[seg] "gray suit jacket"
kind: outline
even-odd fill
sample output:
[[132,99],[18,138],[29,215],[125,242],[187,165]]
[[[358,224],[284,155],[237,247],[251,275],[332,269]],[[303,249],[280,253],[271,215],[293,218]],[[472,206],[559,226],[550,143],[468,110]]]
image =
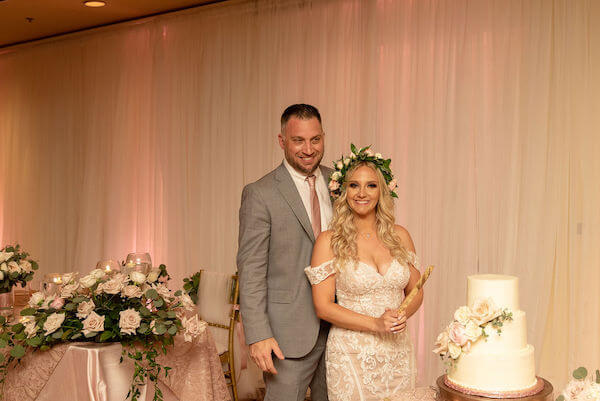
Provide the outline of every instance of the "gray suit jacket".
[[[311,287],[302,269],[309,265],[315,239],[307,212],[290,174],[283,164],[256,182],[247,185],[243,190],[240,212],[239,242],[237,264],[240,280],[240,302],[246,342],[251,344],[271,337],[275,338],[286,357],[298,358],[308,354],[316,343],[320,325],[313,306]],[[332,169],[319,166],[327,181]]]

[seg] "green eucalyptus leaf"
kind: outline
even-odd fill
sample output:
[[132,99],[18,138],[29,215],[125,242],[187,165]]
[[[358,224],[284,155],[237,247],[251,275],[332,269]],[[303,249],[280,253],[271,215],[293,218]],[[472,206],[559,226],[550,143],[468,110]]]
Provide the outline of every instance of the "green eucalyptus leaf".
[[42,351],[46,351],[50,349],[51,348],[47,345],[44,345],[40,347],[41,352]]
[[31,346],[33,347],[37,347],[41,345],[42,343],[42,338],[38,336],[35,337],[31,338],[30,338],[26,340],[26,343]]
[[23,316],[31,316],[35,314],[36,313],[36,309],[32,308],[26,308],[22,310],[21,309],[20,315]]
[[598,384],[600,384],[600,370],[596,370],[596,377],[595,382]]
[[6,318],[4,316],[0,316],[0,325],[4,325],[6,322]]
[[182,295],[182,291],[181,290],[177,290],[174,294],[176,296],[180,296]]
[[163,335],[167,330],[166,326],[164,324],[160,323],[159,323],[155,325],[154,331],[155,331],[157,335]]
[[164,302],[162,298],[161,298],[154,300],[154,306],[158,308],[162,307],[164,304]]
[[580,367],[573,372],[573,376],[575,379],[582,380],[586,378],[588,373],[586,368],[584,367]]
[[159,296],[158,292],[154,289],[150,289],[146,291],[145,296],[149,299],[155,300],[159,298]]
[[0,364],[4,363],[5,359],[5,358],[4,354],[0,353]]
[[169,330],[167,330],[170,335],[176,335],[177,331],[177,327],[173,325],[172,325],[167,329]]
[[113,333],[110,331],[104,331],[100,336],[99,342],[104,342],[113,337]]
[[142,306],[139,310],[140,315],[144,317],[147,317],[151,315],[151,313],[146,307]]
[[52,334],[52,338],[56,339],[60,339],[61,338],[63,334],[63,330],[61,329],[59,329],[59,330],[55,332]]
[[565,397],[563,395],[559,395],[556,399],[556,401],[565,401]]
[[13,358],[19,359],[23,357],[25,354],[25,349],[23,346],[19,345],[16,345],[11,349],[10,354]]
[[4,339],[0,339],[0,348],[6,348],[4,347],[8,346],[8,342]]

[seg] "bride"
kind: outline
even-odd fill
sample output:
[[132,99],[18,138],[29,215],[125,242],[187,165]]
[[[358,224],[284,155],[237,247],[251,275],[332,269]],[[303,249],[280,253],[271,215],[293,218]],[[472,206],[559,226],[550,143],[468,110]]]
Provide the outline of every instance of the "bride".
[[352,154],[337,163],[329,185],[333,197],[337,197],[334,203],[334,216],[329,230],[322,233],[315,243],[310,266],[305,271],[312,285],[313,300],[318,317],[332,323],[327,343],[326,360],[328,395],[330,401],[407,399],[406,395],[414,389],[416,370],[411,343],[406,330],[406,320],[418,310],[424,297],[421,290],[402,315],[396,311],[404,298],[416,284],[420,276],[413,243],[407,229],[394,224],[393,203],[395,182],[389,169],[390,161],[373,154],[369,147],[358,150],[352,146]]

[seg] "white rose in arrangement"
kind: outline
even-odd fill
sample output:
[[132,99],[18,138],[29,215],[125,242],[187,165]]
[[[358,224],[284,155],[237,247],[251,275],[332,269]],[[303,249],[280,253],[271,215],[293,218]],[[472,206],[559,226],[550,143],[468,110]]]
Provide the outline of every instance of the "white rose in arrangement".
[[448,347],[449,339],[448,330],[446,329],[438,335],[433,352],[437,354],[444,355],[448,352]]
[[22,260],[19,264],[20,270],[26,273],[30,273],[32,270],[32,266],[30,262],[26,260]]
[[172,297],[171,290],[169,290],[167,286],[163,284],[155,284],[157,285],[152,285],[152,288],[156,290],[161,297],[166,300],[170,300]]
[[158,279],[160,272],[159,270],[153,270],[148,274],[147,278],[147,282],[152,283],[156,282]]
[[457,359],[460,355],[462,351],[462,350],[460,346],[451,341],[448,344],[448,350],[451,358],[453,359]]
[[79,281],[82,287],[87,288],[89,288],[96,284],[96,283],[98,280],[94,275],[90,274],[81,278]]
[[76,276],[76,273],[67,273],[63,275],[62,274],[62,278],[63,284],[71,284],[74,280]]
[[482,328],[478,326],[475,322],[471,320],[466,325],[465,330],[465,334],[468,339],[469,340],[473,342],[477,340],[482,334]]
[[337,171],[333,172],[335,173],[332,173],[331,178],[332,180],[336,180],[336,181],[340,179],[341,177],[341,173]]
[[8,263],[8,268],[9,272],[13,273],[14,272],[21,273],[21,269],[19,265],[14,261],[12,261]]
[[181,296],[180,295],[179,300],[185,310],[190,311],[194,310],[196,307],[195,303],[193,301],[189,295],[185,292],[183,292]]
[[24,331],[27,336],[27,338],[31,338],[35,336],[38,330],[38,326],[36,325],[35,318],[32,316],[27,316],[28,319],[22,319],[21,322],[24,326]]
[[14,252],[4,252],[0,251],[0,263],[4,262],[11,258],[14,254]]
[[583,395],[585,400],[593,400],[595,401],[600,400],[600,384],[599,384],[595,382],[588,382],[588,385],[584,391]]
[[586,381],[582,380],[572,380],[567,386],[563,392],[563,395],[567,401],[572,400],[574,401],[579,400],[583,400],[583,397],[581,397],[584,393],[588,385]]
[[79,289],[79,283],[75,282],[76,283],[69,284],[62,286],[61,291],[61,297],[67,299],[72,297],[76,294],[78,289]]
[[82,331],[85,336],[91,333],[96,333],[104,331],[104,326],[105,316],[98,315],[98,314],[92,311],[83,322],[83,329]]
[[77,308],[77,317],[81,319],[85,318],[95,309],[95,305],[92,299],[88,301],[80,302]]
[[482,325],[492,320],[501,315],[502,311],[495,306],[494,302],[490,297],[485,299],[480,299],[476,300],[472,308],[472,316],[475,321],[478,325]]
[[339,170],[341,170],[344,166],[343,162],[342,161],[338,161],[336,164],[336,168]]
[[133,271],[129,274],[130,280],[137,284],[142,284],[146,281],[146,277],[145,274],[142,273],[137,271]]
[[49,315],[46,320],[43,326],[44,331],[45,329],[45,334],[46,336],[51,334],[57,330],[61,326],[64,321],[65,317],[65,313],[54,313],[50,315]]
[[126,285],[121,292],[121,296],[123,297],[132,298],[140,298],[143,294],[141,288],[136,285]]
[[184,317],[182,320],[182,324],[184,329],[184,339],[186,342],[190,342],[196,337],[204,332],[207,326],[207,323],[198,319],[198,315],[193,315],[193,317],[189,318]]
[[106,274],[105,271],[104,271],[100,269],[95,269],[90,272],[90,275],[94,276],[97,280],[104,278]]
[[28,302],[28,306],[32,308],[37,308],[41,307],[45,300],[45,295],[41,292],[40,292],[33,293]]
[[122,274],[116,274],[109,280],[105,282],[100,284],[97,288],[98,292],[102,292],[113,295],[121,292],[124,287],[127,280],[127,277]]
[[454,319],[463,325],[466,325],[469,320],[470,320],[471,316],[471,311],[469,307],[467,306],[462,306],[456,310],[454,314]]
[[8,272],[8,267],[7,262],[6,264],[5,262],[0,264],[0,271],[4,272]]
[[120,316],[119,325],[121,334],[125,334],[134,335],[138,327],[140,326],[141,318],[140,314],[132,308],[128,309],[120,312]]

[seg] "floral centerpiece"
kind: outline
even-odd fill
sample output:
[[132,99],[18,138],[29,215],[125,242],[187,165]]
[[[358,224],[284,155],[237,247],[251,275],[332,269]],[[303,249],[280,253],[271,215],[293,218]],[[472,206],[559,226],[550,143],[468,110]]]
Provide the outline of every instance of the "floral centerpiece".
[[584,367],[580,367],[573,372],[573,380],[571,380],[561,394],[557,397],[556,401],[596,401],[600,400],[600,371],[596,369],[595,376],[595,380],[588,378],[588,370]]
[[29,259],[29,254],[23,251],[18,244],[13,246],[9,245],[0,250],[0,293],[6,293],[10,292],[13,286],[19,283],[24,287],[27,283],[33,279],[34,271],[38,269],[38,264],[33,260]]
[[176,334],[182,334],[186,342],[190,341],[204,332],[206,325],[194,312],[190,318],[186,312],[195,310],[195,305],[187,293],[180,291],[172,292],[164,281],[168,276],[165,265],[145,273],[135,271],[125,274],[118,271],[105,271],[97,268],[78,280],[75,274],[63,275],[63,282],[52,295],[39,292],[32,294],[27,308],[21,311],[21,318],[18,323],[8,324],[5,319],[1,319],[0,348],[8,348],[8,352],[0,353],[0,381],[12,364],[19,360],[30,350],[47,350],[58,342],[81,341],[101,343],[120,342],[124,345],[122,359],[126,356],[133,360],[135,368],[130,391],[127,396],[136,401],[141,394],[139,387],[148,378],[153,382],[155,393],[154,400],[162,400],[162,394],[158,385],[158,379],[161,374],[168,375],[169,367],[161,366],[156,360],[159,352],[166,353],[168,345],[173,345]]
[[496,307],[491,298],[476,300],[472,307],[462,306],[457,309],[454,314],[454,320],[438,335],[433,353],[439,354],[442,359],[446,359],[452,364],[464,353],[468,352],[473,344],[481,339],[486,339],[494,329],[500,335],[504,322],[512,320],[512,312],[506,309],[502,310]]

